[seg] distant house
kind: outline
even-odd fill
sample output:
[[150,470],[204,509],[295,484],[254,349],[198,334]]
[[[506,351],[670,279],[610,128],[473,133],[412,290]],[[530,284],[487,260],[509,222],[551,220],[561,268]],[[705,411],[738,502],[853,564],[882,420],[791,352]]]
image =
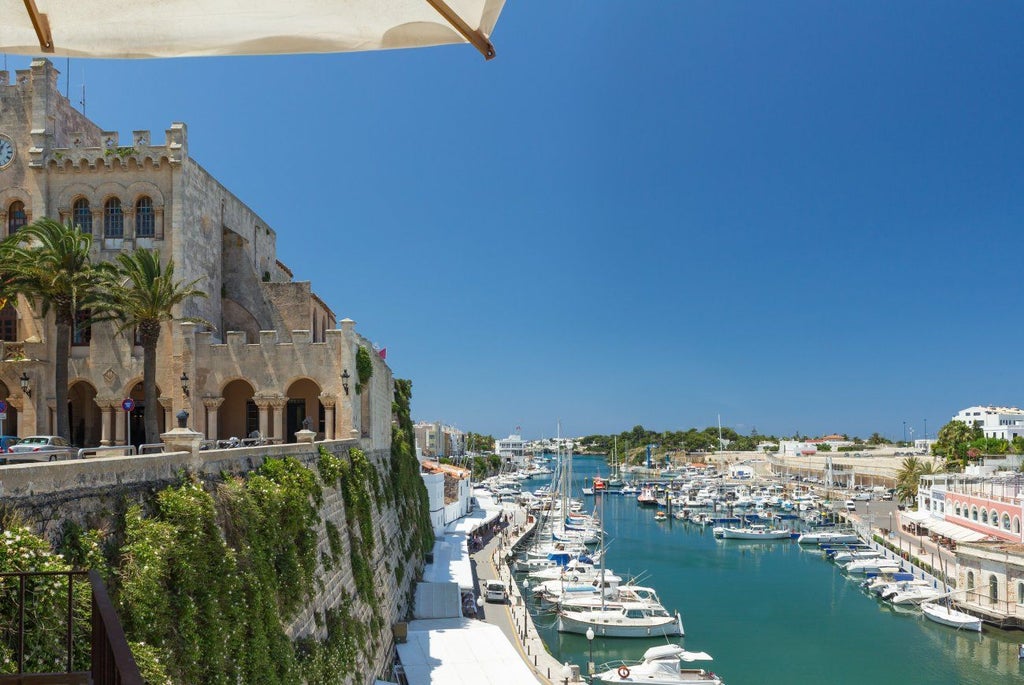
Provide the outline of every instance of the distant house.
[[1024,410],[1014,407],[982,406],[973,406],[960,411],[952,420],[961,422],[981,428],[985,436],[991,438],[1000,438],[1011,442],[1015,436],[1024,435]]

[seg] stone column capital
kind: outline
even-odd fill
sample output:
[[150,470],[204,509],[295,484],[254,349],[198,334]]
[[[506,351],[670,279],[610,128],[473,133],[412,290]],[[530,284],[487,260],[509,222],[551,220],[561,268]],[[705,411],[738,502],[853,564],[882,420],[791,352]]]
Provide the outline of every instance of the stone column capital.
[[202,400],[204,407],[210,410],[217,410],[224,401],[224,397],[203,397]]
[[270,405],[276,409],[282,409],[287,405],[288,401],[288,397],[275,397],[270,399]]
[[266,410],[270,408],[272,402],[272,398],[255,396],[252,398],[254,403],[258,408],[262,410]]
[[337,401],[335,396],[330,394],[323,394],[323,393],[319,395],[319,399],[322,405],[326,408],[331,408],[335,407]]
[[174,401],[172,397],[165,396],[161,396],[157,398],[160,405],[166,410],[173,409],[174,405]]

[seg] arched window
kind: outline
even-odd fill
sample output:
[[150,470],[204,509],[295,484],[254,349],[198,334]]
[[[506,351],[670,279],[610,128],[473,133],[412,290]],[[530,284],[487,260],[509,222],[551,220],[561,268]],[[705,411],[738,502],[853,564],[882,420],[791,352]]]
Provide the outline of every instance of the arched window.
[[977,507],[973,506],[971,508],[971,519],[975,521],[979,520],[978,519],[978,512]]
[[998,604],[998,582],[997,578],[994,574],[990,575],[989,584],[989,598],[991,604]]
[[1018,582],[1017,587],[1017,603],[1024,606],[1024,581],[1021,582]]
[[974,589],[975,585],[974,579],[974,575],[973,571],[967,571],[967,591],[971,591]]
[[1011,523],[1010,522],[1010,517],[1008,513],[1004,513],[1002,517],[1002,527],[1009,532]]
[[1016,535],[1021,533],[1021,525],[1020,518],[1015,516],[1013,519],[1013,531]]
[[91,342],[91,324],[87,322],[92,314],[88,311],[81,311],[77,313],[75,323],[72,332],[72,346],[89,346]]
[[23,201],[13,201],[9,207],[8,216],[8,235],[12,235],[20,228],[27,224],[27,215]]
[[988,523],[988,511],[984,509],[981,509],[981,521],[984,525]]
[[0,340],[14,342],[18,340],[17,333],[17,312],[12,302],[8,301],[4,307],[0,311]]
[[961,506],[959,502],[955,502],[955,515],[959,517],[960,515],[961,517]]
[[154,237],[155,233],[155,220],[152,199],[147,196],[143,196],[136,201],[135,226],[135,233],[136,237]]
[[104,220],[104,237],[109,238],[123,238],[124,232],[124,222],[121,201],[117,198],[111,198],[105,203]]
[[73,224],[78,226],[83,233],[92,234],[92,212],[88,200],[84,198],[78,198],[73,204]]
[[997,511],[993,509],[990,516],[991,525],[998,528],[999,524],[999,515]]

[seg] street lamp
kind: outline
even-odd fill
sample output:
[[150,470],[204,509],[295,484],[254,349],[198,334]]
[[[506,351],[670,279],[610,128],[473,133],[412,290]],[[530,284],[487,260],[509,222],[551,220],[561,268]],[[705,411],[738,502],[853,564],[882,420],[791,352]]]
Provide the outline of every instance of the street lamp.
[[595,636],[595,634],[591,626],[587,628],[586,637],[588,641],[589,651],[588,674],[593,676],[595,672],[593,657],[593,653],[592,642]]
[[180,381],[181,387],[183,394],[186,398],[190,397],[190,393],[189,378],[186,372],[184,370],[180,377]]
[[19,379],[20,387],[23,393],[27,397],[31,397],[30,379],[24,370]]
[[350,375],[347,368],[345,368],[341,376],[342,380],[343,388],[346,395],[349,395],[349,385]]
[[906,421],[903,421],[903,440],[904,444],[906,443],[907,435],[907,430]]
[[568,685],[570,677],[572,676],[572,669],[567,661],[563,666],[561,670],[561,674],[563,677],[563,685]]

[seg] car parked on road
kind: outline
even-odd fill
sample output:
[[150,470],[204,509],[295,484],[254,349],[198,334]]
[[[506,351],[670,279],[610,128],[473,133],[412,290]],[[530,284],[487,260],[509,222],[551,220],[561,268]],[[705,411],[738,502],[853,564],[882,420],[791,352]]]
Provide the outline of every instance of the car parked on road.
[[0,465],[3,465],[7,463],[7,459],[5,455],[8,451],[8,449],[20,441],[20,437],[14,436],[0,435]]
[[487,580],[485,586],[485,598],[487,602],[494,602],[507,603],[508,599],[507,588],[505,583],[499,580]]
[[45,435],[27,436],[7,449],[7,457],[9,461],[53,461],[74,458],[77,453],[77,449],[61,436]]

